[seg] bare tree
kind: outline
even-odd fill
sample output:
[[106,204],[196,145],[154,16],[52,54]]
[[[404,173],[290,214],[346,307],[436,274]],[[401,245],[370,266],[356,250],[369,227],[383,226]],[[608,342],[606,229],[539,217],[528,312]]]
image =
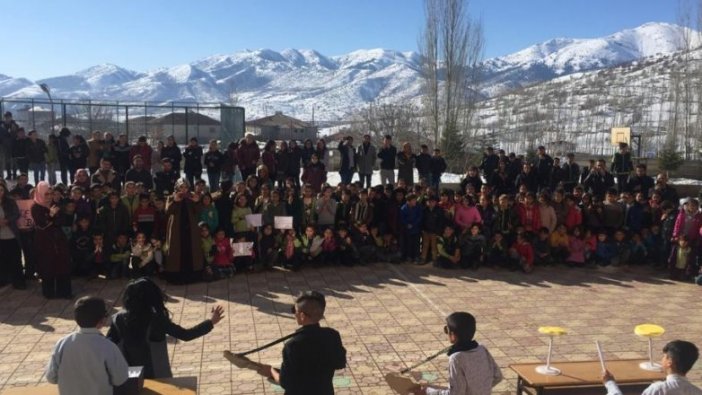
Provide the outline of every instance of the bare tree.
[[454,168],[460,166],[460,161],[453,161],[453,157],[461,158],[463,150],[463,132],[469,127],[474,109],[474,103],[478,95],[476,87],[478,64],[482,58],[484,41],[481,22],[473,20],[468,11],[468,0],[425,0],[425,25],[419,40],[423,86],[423,98],[424,112],[429,120],[428,126],[434,136],[435,144],[440,142],[450,166]]

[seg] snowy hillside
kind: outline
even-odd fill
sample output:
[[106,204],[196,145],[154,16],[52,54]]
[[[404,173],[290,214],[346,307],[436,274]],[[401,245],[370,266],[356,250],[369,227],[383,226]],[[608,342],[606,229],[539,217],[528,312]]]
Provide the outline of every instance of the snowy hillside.
[[[54,77],[35,82],[0,75],[0,97],[45,97],[36,83],[48,83],[55,98],[90,98],[94,100],[146,101],[165,102],[173,101],[234,102],[245,107],[249,118],[272,113],[278,110],[303,119],[311,119],[313,111],[317,120],[338,120],[373,101],[396,103],[410,101],[417,102],[420,93],[419,56],[413,52],[400,52],[384,49],[359,50],[344,55],[328,57],[313,50],[288,49],[278,52],[267,49],[243,51],[228,55],[216,55],[187,64],[144,72],[133,71],[109,64],[95,66],[70,75]],[[674,52],[682,47],[683,27],[662,23],[649,23],[634,29],[626,30],[603,38],[587,39],[554,39],[506,56],[487,60],[481,65],[482,79],[481,91],[489,97],[566,75],[623,64],[654,55]]]

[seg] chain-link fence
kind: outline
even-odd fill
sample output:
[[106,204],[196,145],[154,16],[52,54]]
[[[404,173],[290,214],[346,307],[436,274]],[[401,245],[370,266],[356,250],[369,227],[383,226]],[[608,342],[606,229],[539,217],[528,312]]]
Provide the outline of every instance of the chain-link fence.
[[69,128],[73,134],[78,134],[88,138],[93,131],[109,132],[116,136],[126,134],[131,142],[143,135],[152,143],[173,135],[178,144],[185,144],[189,138],[195,137],[202,141],[216,139],[227,142],[243,138],[245,127],[245,108],[215,103],[182,103],[174,102],[166,104],[109,101],[28,99],[0,98],[0,112],[12,111],[14,120],[28,131],[33,129],[45,137],[52,133],[57,133],[63,127]]

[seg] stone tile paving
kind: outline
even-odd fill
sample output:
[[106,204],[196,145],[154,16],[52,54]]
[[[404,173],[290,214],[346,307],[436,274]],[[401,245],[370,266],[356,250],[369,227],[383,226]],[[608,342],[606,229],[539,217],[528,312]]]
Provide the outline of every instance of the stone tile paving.
[[[632,334],[635,324],[650,322],[664,326],[668,332],[655,342],[657,359],[664,342],[678,338],[690,340],[702,347],[702,288],[689,284],[672,282],[647,268],[626,268],[615,272],[559,267],[542,268],[529,275],[490,269],[475,271],[446,271],[428,267],[379,264],[365,267],[305,269],[298,273],[277,271],[237,276],[230,280],[184,286],[163,285],[170,297],[168,305],[175,321],[185,326],[193,325],[205,318],[213,304],[224,304],[227,317],[208,336],[189,342],[171,341],[168,348],[175,376],[198,376],[199,394],[282,394],[281,389],[267,382],[253,372],[236,369],[221,357],[222,350],[243,351],[273,340],[297,329],[289,310],[293,297],[299,290],[318,289],[328,296],[325,324],[339,330],[348,353],[348,367],[335,375],[336,394],[390,394],[382,376],[416,362],[448,345],[442,331],[445,314],[460,310],[471,311],[478,320],[477,340],[487,346],[501,367],[506,379],[494,389],[496,394],[515,392],[516,377],[507,367],[510,363],[542,360],[547,350],[547,339],[536,332],[540,325],[559,325],[567,328],[569,333],[555,341],[554,360],[596,360],[594,341],[599,340],[603,345],[607,359],[646,357],[646,342]],[[47,301],[40,296],[38,284],[33,284],[28,291],[15,291],[8,287],[0,290],[0,389],[16,386],[32,386],[44,381],[43,371],[55,341],[74,329],[71,302],[60,300]],[[75,281],[74,291],[79,295],[94,294],[104,297],[117,309],[125,281]],[[447,358],[442,356],[418,369],[428,381],[446,384]],[[259,361],[275,365],[280,363],[281,345],[252,356]],[[698,363],[690,374],[692,382],[702,385],[702,363]]]

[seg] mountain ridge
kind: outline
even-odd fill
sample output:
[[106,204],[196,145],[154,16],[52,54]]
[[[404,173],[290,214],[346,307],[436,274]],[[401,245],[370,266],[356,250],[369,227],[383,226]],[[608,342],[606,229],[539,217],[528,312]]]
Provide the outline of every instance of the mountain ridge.
[[[37,83],[47,83],[51,88],[53,98],[89,98],[95,100],[146,101],[165,102],[174,101],[235,102],[246,107],[248,116],[264,115],[272,110],[280,110],[303,119],[309,118],[313,110],[318,118],[338,120],[374,101],[418,103],[421,91],[420,56],[415,52],[378,48],[353,51],[343,55],[326,56],[313,49],[297,49],[289,48],[278,52],[270,49],[245,50],[228,54],[213,55],[184,64],[141,72],[106,63],[93,66],[68,75],[52,77],[36,81],[0,75],[0,97],[45,97]],[[485,60],[479,65],[482,78],[479,90],[486,97],[492,97],[540,82],[575,73],[611,67],[659,54],[671,53],[681,49],[686,34],[695,38],[694,46],[699,44],[698,36],[679,26],[667,23],[648,23],[635,28],[623,30],[604,37],[586,39],[576,38],[554,38],[507,55]]]

